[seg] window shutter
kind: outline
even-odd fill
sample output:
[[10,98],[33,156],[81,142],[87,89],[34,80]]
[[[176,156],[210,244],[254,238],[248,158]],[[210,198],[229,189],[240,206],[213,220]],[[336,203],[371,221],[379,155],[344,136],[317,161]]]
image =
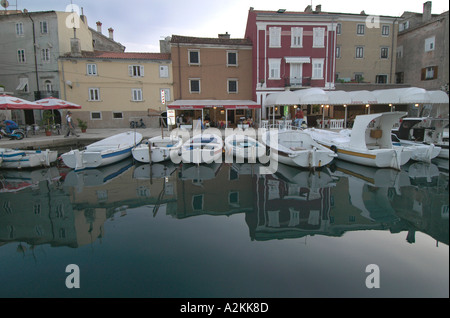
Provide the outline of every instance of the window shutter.
[[134,76],[133,75],[133,67],[134,66],[130,65],[128,67],[128,72],[130,77]]
[[433,75],[433,79],[437,79],[438,71],[438,66],[434,66],[433,69],[433,73],[434,71]]
[[421,80],[425,80],[426,78],[426,68],[422,68],[421,71]]
[[144,77],[144,66],[139,66],[140,68],[140,76],[143,77]]

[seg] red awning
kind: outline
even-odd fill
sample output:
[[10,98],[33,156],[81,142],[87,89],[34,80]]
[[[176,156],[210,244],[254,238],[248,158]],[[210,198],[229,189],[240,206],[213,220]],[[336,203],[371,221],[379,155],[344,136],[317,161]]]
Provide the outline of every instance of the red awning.
[[212,108],[217,107],[215,108],[236,109],[260,109],[262,106],[253,101],[249,100],[178,100],[166,106],[170,109],[192,110],[199,109]]

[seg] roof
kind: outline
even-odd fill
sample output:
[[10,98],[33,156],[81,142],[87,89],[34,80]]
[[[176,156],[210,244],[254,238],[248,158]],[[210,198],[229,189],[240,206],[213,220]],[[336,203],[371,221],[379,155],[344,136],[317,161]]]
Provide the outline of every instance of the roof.
[[207,44],[230,45],[250,45],[251,47],[252,43],[251,40],[247,39],[240,39],[236,38],[236,39],[224,37],[212,38],[193,37],[176,35],[172,35],[171,39],[171,43],[175,43],[196,44]]
[[[83,51],[81,58],[86,58],[109,59],[114,59],[137,60],[171,60],[171,55],[167,53],[158,53],[136,52],[118,52],[96,51]],[[65,57],[72,57],[69,52]]]

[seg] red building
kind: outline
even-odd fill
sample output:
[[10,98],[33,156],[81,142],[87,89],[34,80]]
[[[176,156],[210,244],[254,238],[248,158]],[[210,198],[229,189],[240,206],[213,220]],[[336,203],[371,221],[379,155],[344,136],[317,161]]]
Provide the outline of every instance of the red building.
[[[322,13],[319,5],[313,12],[309,5],[304,12],[289,12],[284,10],[272,11],[258,11],[250,8],[248,15],[245,37],[251,40],[253,44],[253,73],[252,77],[253,99],[262,105],[262,118],[267,116],[264,104],[266,96],[271,93],[287,90],[293,90],[312,87],[317,87],[325,89],[334,89],[337,16],[326,13]],[[277,109],[279,115],[281,107]]]

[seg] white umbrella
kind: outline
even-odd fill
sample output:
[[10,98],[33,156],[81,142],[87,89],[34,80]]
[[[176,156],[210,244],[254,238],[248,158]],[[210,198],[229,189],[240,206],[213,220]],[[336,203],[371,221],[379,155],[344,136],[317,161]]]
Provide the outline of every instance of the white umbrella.
[[0,96],[0,109],[5,110],[20,109],[18,110],[31,109],[42,109],[42,106],[33,102],[28,101],[20,98],[4,94],[3,94],[1,95]]
[[81,109],[81,106],[64,100],[52,97],[47,97],[49,98],[44,98],[34,102],[44,107],[41,109]]

